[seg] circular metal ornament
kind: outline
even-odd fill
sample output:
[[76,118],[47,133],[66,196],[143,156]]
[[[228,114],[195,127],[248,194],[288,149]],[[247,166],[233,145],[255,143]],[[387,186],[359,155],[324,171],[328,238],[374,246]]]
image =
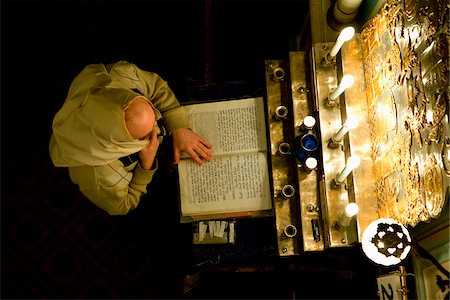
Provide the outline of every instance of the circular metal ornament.
[[374,262],[380,265],[387,266],[393,266],[399,264],[407,257],[411,250],[411,242],[412,242],[410,234],[406,228],[401,223],[389,218],[381,218],[370,223],[365,230],[362,237],[362,248],[365,255]]

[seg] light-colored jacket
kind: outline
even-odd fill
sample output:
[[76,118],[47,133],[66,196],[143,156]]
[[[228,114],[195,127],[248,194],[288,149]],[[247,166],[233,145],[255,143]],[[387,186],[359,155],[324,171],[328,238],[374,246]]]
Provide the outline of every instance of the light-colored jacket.
[[71,180],[79,186],[81,192],[95,204],[113,215],[122,215],[137,207],[142,194],[146,193],[147,186],[151,181],[158,165],[156,159],[154,169],[147,171],[141,168],[138,161],[126,166],[118,158],[138,152],[148,144],[148,140],[133,139],[125,126],[124,111],[130,101],[143,95],[155,109],[156,119],[162,120],[169,133],[178,128],[185,128],[189,127],[186,113],[165,81],[155,73],[142,70],[135,65],[125,61],[120,61],[112,65],[96,64],[89,65],[78,74],[70,86],[67,97],[62,107],[55,115],[52,126],[53,131],[49,146],[50,155],[55,166],[69,168]]

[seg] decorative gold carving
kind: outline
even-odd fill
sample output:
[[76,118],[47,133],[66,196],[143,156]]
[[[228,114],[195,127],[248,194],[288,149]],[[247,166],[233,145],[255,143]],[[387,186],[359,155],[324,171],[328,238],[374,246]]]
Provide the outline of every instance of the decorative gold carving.
[[449,54],[449,30],[445,24],[448,19],[437,7],[447,11],[447,5],[441,0],[433,0],[421,2],[410,0],[399,1],[388,0],[381,12],[364,27],[361,34],[366,92],[368,104],[368,120],[371,138],[379,216],[393,218],[406,225],[414,226],[419,222],[438,217],[441,211],[446,188],[450,185],[450,177],[446,175],[445,162],[446,147],[442,145],[444,136],[448,137],[450,133],[448,110]]
[[411,21],[415,17],[417,10],[417,4],[418,4],[417,0],[405,0],[405,10],[408,22],[409,21]]
[[442,176],[441,169],[434,155],[430,155],[425,163],[424,171],[424,175],[421,180],[423,186],[423,190],[426,208],[431,217],[435,217],[439,215],[444,205],[444,198],[441,191],[443,187],[442,182]]
[[384,72],[384,82],[385,86],[389,86],[391,89],[395,84],[395,80],[400,72],[400,67],[401,63],[400,56],[400,52],[399,48],[397,44],[393,44],[392,46],[392,50],[390,51],[386,54],[386,58],[383,70]]
[[401,72],[399,78],[398,83],[401,84],[406,80],[412,79],[411,78],[411,76],[413,67],[417,66],[418,62],[417,57],[413,51],[408,51],[402,59],[401,68]]

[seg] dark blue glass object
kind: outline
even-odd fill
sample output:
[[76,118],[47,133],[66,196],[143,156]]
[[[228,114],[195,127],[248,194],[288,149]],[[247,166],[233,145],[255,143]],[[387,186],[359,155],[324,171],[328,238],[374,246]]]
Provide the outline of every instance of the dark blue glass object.
[[311,133],[307,133],[307,134],[302,135],[295,138],[293,145],[293,153],[295,157],[299,160],[303,162],[307,157],[308,156],[314,153],[317,149],[319,145],[319,141],[316,135]]

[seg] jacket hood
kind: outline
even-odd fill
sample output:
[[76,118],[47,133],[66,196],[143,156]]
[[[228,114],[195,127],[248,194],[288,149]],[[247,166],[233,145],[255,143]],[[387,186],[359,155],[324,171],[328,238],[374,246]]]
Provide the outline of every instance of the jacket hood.
[[118,76],[109,73],[103,64],[88,65],[73,81],[69,90],[67,98],[62,107],[55,115],[52,126],[53,132],[50,142],[50,155],[55,166],[72,167],[83,165],[97,166],[107,164],[119,158],[139,151],[147,144],[149,140],[137,140],[131,137],[126,127],[124,116],[124,111],[130,101],[142,95],[130,89],[129,85]]

